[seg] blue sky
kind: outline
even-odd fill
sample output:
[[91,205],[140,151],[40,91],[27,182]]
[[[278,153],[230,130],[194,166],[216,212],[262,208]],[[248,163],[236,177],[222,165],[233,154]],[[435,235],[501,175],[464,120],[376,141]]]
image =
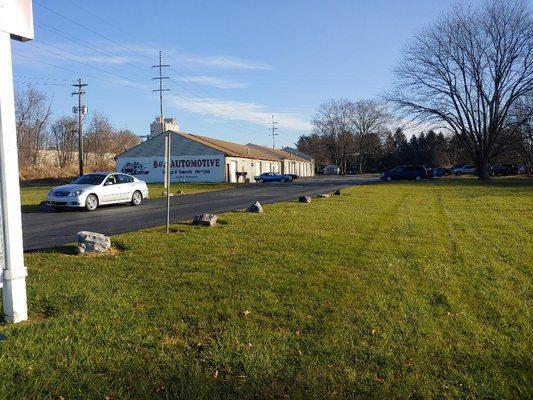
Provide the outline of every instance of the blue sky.
[[451,6],[452,1],[443,0],[363,1],[260,1],[124,1],[34,0],[35,41],[24,43],[13,42],[15,86],[20,89],[30,82],[53,97],[55,115],[69,114],[75,102],[69,85],[80,76],[88,83],[86,101],[90,112],[103,111],[116,127],[130,129],[141,136],[149,133],[149,124],[159,112],[158,96],[150,91],[157,86],[151,79],[156,73],[150,66],[157,64],[158,51],[163,50],[163,62],[173,66],[164,72],[173,79],[164,83],[172,91],[165,93],[165,116],[177,117],[182,130],[244,143],[270,144],[269,122],[273,113],[278,123],[277,145],[292,145],[302,133],[309,133],[311,117],[318,106],[329,99],[343,97],[355,100],[377,96],[391,86],[393,69],[410,37]]

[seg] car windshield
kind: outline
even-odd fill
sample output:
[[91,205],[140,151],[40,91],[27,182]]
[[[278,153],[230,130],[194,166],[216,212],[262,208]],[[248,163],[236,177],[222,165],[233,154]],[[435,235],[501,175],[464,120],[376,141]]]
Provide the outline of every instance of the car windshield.
[[88,174],[82,176],[78,178],[73,182],[74,184],[91,185],[98,185],[102,183],[104,179],[107,175],[99,174]]

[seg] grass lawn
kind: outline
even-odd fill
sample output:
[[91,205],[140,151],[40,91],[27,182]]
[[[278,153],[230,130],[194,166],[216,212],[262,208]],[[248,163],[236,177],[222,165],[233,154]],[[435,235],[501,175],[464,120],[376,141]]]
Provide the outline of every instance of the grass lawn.
[[[31,212],[37,210],[39,205],[46,198],[47,192],[55,186],[49,185],[42,185],[37,186],[25,186],[21,187],[21,204],[23,212]],[[174,194],[181,190],[186,194],[198,193],[202,192],[225,189],[233,187],[233,185],[229,183],[176,183],[171,185],[171,189]],[[149,183],[148,185],[151,198],[157,198],[162,197],[164,188],[163,183]]]
[[229,213],[220,216],[221,225],[208,229],[177,223],[172,234],[166,235],[158,228],[113,237],[117,252],[102,256],[75,256],[70,246],[53,251],[27,254],[30,321],[0,326],[7,339],[0,344],[0,398],[13,399],[57,398],[126,399],[157,398],[418,398],[529,398],[533,395],[531,322],[533,254],[533,185],[527,180],[501,179],[487,185],[471,179],[446,179],[429,182],[366,185],[343,190],[343,196],[314,200],[309,204],[291,202],[265,206],[265,214]]

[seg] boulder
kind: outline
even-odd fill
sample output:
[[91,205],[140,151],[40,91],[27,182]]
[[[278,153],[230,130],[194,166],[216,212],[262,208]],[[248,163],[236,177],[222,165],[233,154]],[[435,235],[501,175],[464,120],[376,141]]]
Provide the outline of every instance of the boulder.
[[302,203],[310,203],[311,201],[311,197],[309,196],[300,196],[299,198],[299,202]]
[[329,194],[321,193],[323,194],[319,194],[318,193],[317,198],[329,198],[332,196]]
[[184,191],[182,190],[178,190],[176,193],[177,195],[182,194],[184,194]]
[[213,214],[201,214],[196,216],[195,216],[193,220],[193,225],[212,226],[216,225],[217,219],[217,215]]
[[81,231],[77,233],[77,248],[79,254],[90,253],[102,253],[107,251],[111,247],[111,243],[110,238],[102,234],[94,232],[86,231]]
[[339,196],[341,195],[341,191],[340,190],[336,190],[334,193],[334,195]]
[[250,206],[246,211],[248,212],[257,213],[262,213],[263,211],[263,209],[259,202],[256,202]]

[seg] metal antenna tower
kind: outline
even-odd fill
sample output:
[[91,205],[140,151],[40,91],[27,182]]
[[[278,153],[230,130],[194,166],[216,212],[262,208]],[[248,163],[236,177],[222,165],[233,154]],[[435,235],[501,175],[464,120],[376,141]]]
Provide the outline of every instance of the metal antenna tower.
[[[166,233],[170,233],[170,175],[171,153],[171,140],[170,131],[167,131],[165,135],[165,168],[164,185],[166,193],[167,201],[166,229]],[[170,90],[163,88],[163,80],[170,78],[162,75],[162,69],[166,67],[170,67],[170,65],[162,64],[162,52],[159,50],[159,64],[151,67],[159,69],[159,76],[151,79],[155,80],[159,80],[159,89],[152,90],[155,92],[159,92],[160,104],[160,113],[161,133],[165,132],[165,125],[163,109],[163,92]]]
[[73,106],[73,112],[78,114],[78,146],[79,168],[79,174],[81,177],[84,173],[84,163],[83,128],[83,115],[87,114],[87,106],[83,105],[83,96],[87,93],[82,89],[89,85],[85,83],[82,83],[82,79],[80,77],[77,84],[71,85],[75,87],[79,90],[76,92],[72,92],[72,95],[78,95],[78,106]]
[[277,130],[279,129],[274,125],[279,123],[276,121],[274,121],[274,115],[272,115],[272,120],[271,125],[272,123],[271,132],[268,136],[272,136],[272,148],[275,149],[275,136],[276,136],[280,135],[274,132]]

